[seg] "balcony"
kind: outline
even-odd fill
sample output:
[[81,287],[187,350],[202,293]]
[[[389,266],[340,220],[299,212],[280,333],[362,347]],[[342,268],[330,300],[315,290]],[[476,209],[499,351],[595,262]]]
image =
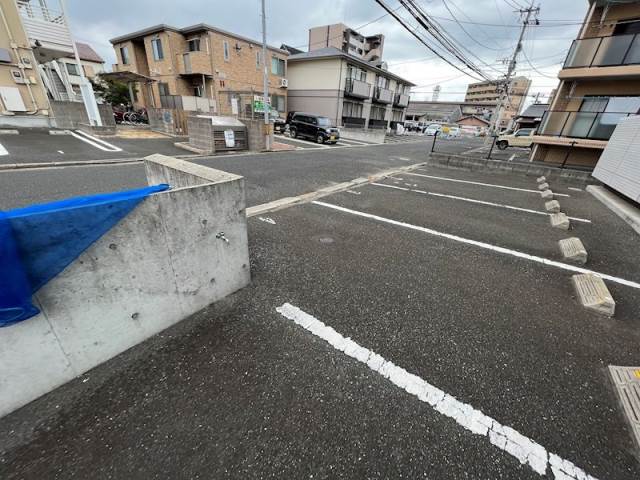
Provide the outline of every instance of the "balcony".
[[61,9],[57,10],[48,7],[45,1],[35,4],[27,0],[18,0],[17,4],[23,26],[36,53],[36,57],[40,63],[46,62],[73,54],[72,40],[63,14]]
[[603,148],[618,124],[622,119],[635,114],[627,112],[598,112],[576,111],[547,111],[544,115],[538,133],[534,138],[535,143],[555,144],[560,145],[576,143],[586,147]]
[[395,95],[394,100],[394,105],[396,106],[403,107],[407,107],[409,102],[410,97],[407,95],[399,93]]
[[181,55],[178,55],[178,59],[177,63],[179,75],[199,75],[212,76],[211,60],[209,55],[205,52],[196,51],[194,52],[187,52]]
[[393,102],[394,96],[393,92],[391,90],[380,87],[375,87],[374,92],[373,100],[379,103],[389,104]]
[[347,78],[345,88],[345,95],[358,98],[369,98],[371,90],[371,85],[363,81],[357,80],[353,78]]
[[640,76],[640,35],[636,34],[579,39],[574,41],[570,49],[562,70],[559,74],[559,79],[585,78],[592,77],[635,77]]

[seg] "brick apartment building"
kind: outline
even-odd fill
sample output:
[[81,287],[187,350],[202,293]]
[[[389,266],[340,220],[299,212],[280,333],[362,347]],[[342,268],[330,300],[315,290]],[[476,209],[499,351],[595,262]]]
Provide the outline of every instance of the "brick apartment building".
[[[263,96],[263,69],[262,46],[260,42],[204,24],[200,24],[180,29],[162,24],[111,39],[118,62],[113,71],[128,74],[135,87],[131,91],[135,108],[146,107],[180,108],[189,109],[186,105],[198,105],[197,109],[226,115],[251,113],[254,96]],[[269,68],[269,90],[272,107],[283,114],[287,111],[287,51],[269,46],[266,61]]]
[[595,166],[619,121],[631,115],[637,115],[640,111],[640,2],[619,2],[599,0],[589,0],[589,10],[577,38],[572,45],[562,69],[559,73],[560,84],[543,119],[537,135],[534,140],[532,160],[571,165]]
[[[507,128],[511,125],[513,120],[518,114],[528,94],[531,83],[531,80],[525,77],[519,76],[512,79],[510,83],[509,94],[509,100],[503,107],[500,128]],[[485,81],[475,83],[468,85],[465,97],[465,102],[497,105],[499,95],[498,86],[494,83]]]

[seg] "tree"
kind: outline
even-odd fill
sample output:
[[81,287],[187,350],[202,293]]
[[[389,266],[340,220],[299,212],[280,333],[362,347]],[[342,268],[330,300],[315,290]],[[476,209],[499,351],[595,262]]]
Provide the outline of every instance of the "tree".
[[[129,88],[128,84],[115,80],[103,77],[98,75],[95,80],[91,81],[96,95],[102,98],[107,103],[114,105],[124,104],[127,105],[131,103]],[[133,84],[132,87],[133,91],[136,92],[137,88]]]

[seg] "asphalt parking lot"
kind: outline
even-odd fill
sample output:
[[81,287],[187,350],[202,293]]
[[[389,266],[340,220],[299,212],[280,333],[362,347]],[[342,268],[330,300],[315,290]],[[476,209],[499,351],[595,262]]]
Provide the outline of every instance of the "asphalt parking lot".
[[72,162],[105,159],[138,158],[160,151],[168,155],[184,155],[190,152],[174,147],[174,143],[185,139],[170,137],[161,138],[139,139],[111,137],[98,137],[73,129],[70,134],[62,135],[50,135],[50,129],[37,129],[19,129],[19,135],[0,135],[0,152],[5,152],[0,157],[0,165],[51,162]]
[[[640,465],[606,371],[608,365],[638,365],[640,257],[627,253],[640,251],[640,237],[575,183],[551,182],[564,211],[573,218],[571,232],[552,229],[533,177],[423,167],[309,203],[249,219],[253,285],[0,421],[0,478],[365,478],[638,479]],[[585,268],[610,276],[607,284],[617,302],[616,318],[608,319],[581,309],[572,290],[569,270],[536,259],[560,261],[557,240],[579,235],[591,256]],[[416,376],[381,368],[374,353]],[[332,332],[318,326],[319,321],[336,330]],[[436,401],[424,391],[440,394]]]

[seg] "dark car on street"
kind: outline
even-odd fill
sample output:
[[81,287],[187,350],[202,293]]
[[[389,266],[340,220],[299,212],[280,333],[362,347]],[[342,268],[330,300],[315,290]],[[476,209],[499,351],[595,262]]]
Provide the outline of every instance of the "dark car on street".
[[291,117],[289,124],[289,132],[291,138],[305,137],[314,140],[318,143],[331,143],[335,144],[340,138],[339,130],[333,126],[331,120],[327,117],[314,114],[299,112],[295,112]]

